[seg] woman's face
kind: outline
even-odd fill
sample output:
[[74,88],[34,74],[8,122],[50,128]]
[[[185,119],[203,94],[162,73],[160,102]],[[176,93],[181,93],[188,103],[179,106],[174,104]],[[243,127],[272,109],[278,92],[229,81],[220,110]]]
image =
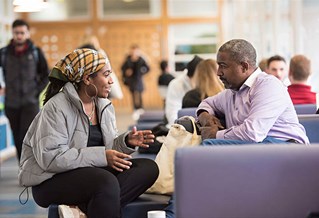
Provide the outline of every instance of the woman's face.
[[107,98],[109,94],[111,91],[111,86],[113,83],[113,81],[110,74],[112,73],[112,70],[110,64],[106,64],[102,69],[98,71],[96,76],[95,77],[91,77],[92,84],[96,86],[97,92],[97,97],[103,98]]

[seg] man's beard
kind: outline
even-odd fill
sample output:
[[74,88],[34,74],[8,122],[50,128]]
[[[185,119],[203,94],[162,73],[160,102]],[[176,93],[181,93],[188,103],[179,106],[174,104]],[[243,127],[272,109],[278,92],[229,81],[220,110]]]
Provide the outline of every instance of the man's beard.
[[18,46],[22,46],[27,42],[25,41],[15,41],[15,45]]

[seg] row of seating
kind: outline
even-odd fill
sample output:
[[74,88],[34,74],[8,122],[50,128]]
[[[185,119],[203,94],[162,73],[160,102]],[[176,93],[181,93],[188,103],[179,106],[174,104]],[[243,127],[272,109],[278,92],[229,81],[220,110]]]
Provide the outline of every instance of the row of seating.
[[201,217],[217,218],[222,217],[267,217],[312,218],[319,217],[319,176],[318,172],[319,166],[319,144],[313,144],[309,146],[294,144],[275,144],[266,146],[258,145],[236,146],[197,147],[177,149],[175,157],[175,201],[176,217],[188,218]]
[[[177,180],[176,184],[178,184],[177,193],[184,193],[184,195],[177,195],[177,207],[178,217],[207,217],[208,209],[202,210],[199,205],[207,205],[207,201],[210,191],[203,195],[203,190],[211,188],[210,184],[213,174],[211,175],[207,168],[211,167],[209,160],[210,153],[214,153],[215,148],[213,152],[209,152],[207,158],[202,153],[201,148],[195,148],[200,150],[197,156],[197,151],[195,150],[190,151],[186,150],[178,151],[176,157],[180,157],[176,161]],[[143,194],[136,200],[127,205],[122,212],[122,218],[146,218],[148,210],[160,210],[166,207],[170,196],[151,194]],[[299,113],[307,113],[309,114],[298,115],[299,121],[305,128],[311,143],[319,143],[319,134],[316,133],[319,128],[319,115],[315,115],[314,112],[316,109],[309,105],[304,108],[300,107],[298,109]],[[136,124],[139,129],[150,129],[163,121],[164,111],[146,111],[140,118]],[[186,108],[178,111],[178,117],[187,116],[195,116],[196,108]],[[51,205],[49,208],[49,218],[58,218],[58,205]],[[144,157],[154,159],[156,155],[152,154],[143,154],[135,153],[132,158]],[[180,162],[180,160],[185,160],[191,158],[189,163]],[[189,170],[195,167],[197,169],[204,169],[202,170]],[[204,163],[205,167],[197,165]],[[184,177],[179,177],[180,173],[184,175]],[[205,216],[202,215],[198,210],[202,211]],[[189,172],[184,174],[183,169]],[[201,197],[195,193],[201,193]],[[188,206],[188,210],[184,208]],[[193,210],[192,214],[189,210]],[[194,175],[193,173],[198,174],[200,175]],[[188,156],[194,156],[192,158]],[[179,172],[182,170],[183,173]],[[186,183],[183,185],[179,184]]]

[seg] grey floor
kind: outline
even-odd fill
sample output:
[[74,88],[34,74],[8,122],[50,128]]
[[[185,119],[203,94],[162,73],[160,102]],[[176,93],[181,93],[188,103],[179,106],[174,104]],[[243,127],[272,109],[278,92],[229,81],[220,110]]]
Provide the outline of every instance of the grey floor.
[[[0,160],[0,218],[43,218],[47,217],[47,209],[37,206],[32,198],[31,189],[29,187],[29,199],[26,204],[22,205],[19,201],[19,196],[24,188],[19,186],[17,177],[18,171],[18,167],[17,158],[14,156],[5,160]],[[129,126],[133,124],[134,122],[129,112],[117,112],[117,123],[119,132],[121,133],[127,130]],[[21,197],[21,201],[25,202],[27,198],[27,192],[25,191]]]

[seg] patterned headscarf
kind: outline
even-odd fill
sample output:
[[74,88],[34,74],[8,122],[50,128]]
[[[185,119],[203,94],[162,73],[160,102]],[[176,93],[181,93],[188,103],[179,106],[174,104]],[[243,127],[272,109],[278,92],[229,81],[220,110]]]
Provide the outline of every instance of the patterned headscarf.
[[70,53],[62,59],[55,65],[50,74],[48,78],[55,78],[66,82],[79,83],[82,79],[84,75],[89,75],[99,71],[101,69],[107,64],[110,63],[106,55],[93,49],[89,49],[85,48],[86,49],[77,49]]

